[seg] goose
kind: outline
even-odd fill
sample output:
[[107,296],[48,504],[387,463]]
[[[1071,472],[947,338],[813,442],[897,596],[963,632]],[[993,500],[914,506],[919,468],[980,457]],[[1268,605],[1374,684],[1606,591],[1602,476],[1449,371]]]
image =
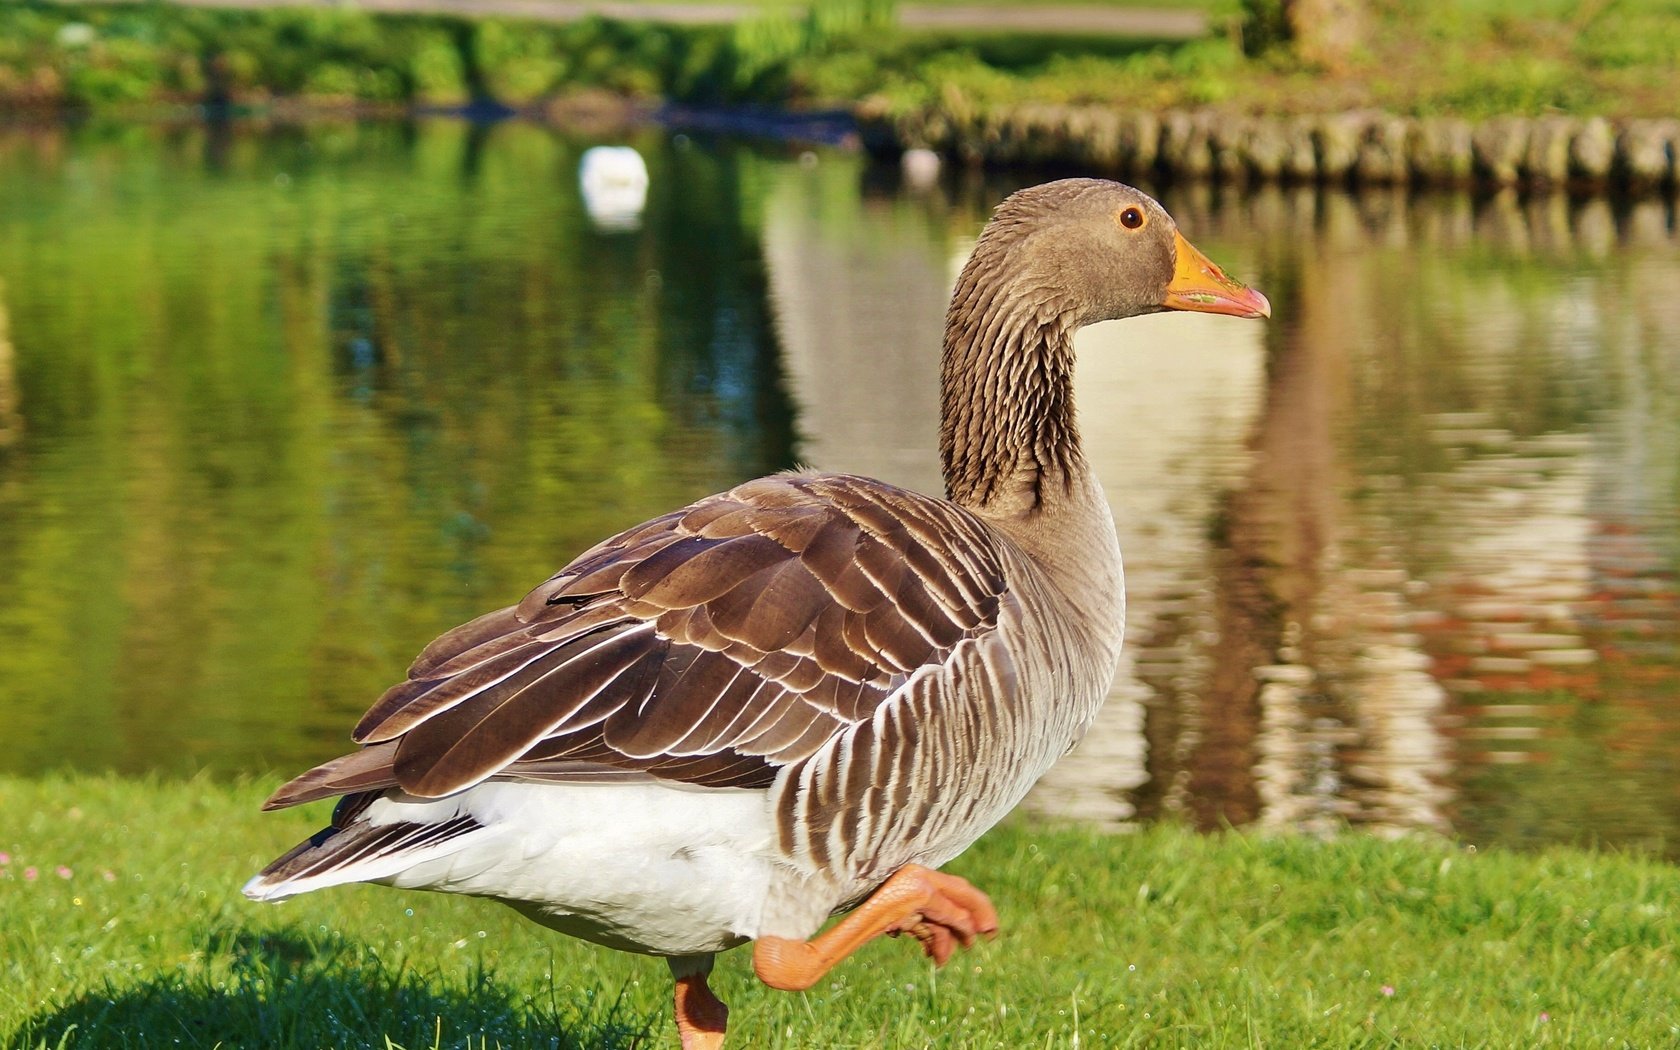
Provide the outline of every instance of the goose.
[[911,933],[937,965],[999,927],[996,909],[978,887],[939,870],[1005,815],[1090,726],[1118,666],[1124,606],[1121,559],[1109,505],[1081,451],[1072,402],[1073,332],[1086,324],[1172,309],[1266,318],[1267,298],[1226,275],[1186,240],[1157,201],[1120,183],[1074,178],[1018,191],[999,205],[958,278],[944,332],[940,450],[947,497],[936,498],[856,475],[794,471],[750,481],[630,528],[585,551],[515,605],[488,613],[435,639],[354,728],[358,748],[280,786],[266,810],[340,796],[329,826],[275,860],[243,888],[252,899],[274,900],[343,883],[366,882],[498,898],[541,925],[616,949],[665,957],[675,981],[674,1012],[683,1050],[721,1048],[728,1010],[706,984],[716,953],[752,941],[755,974],[774,989],[805,989],[880,934]]

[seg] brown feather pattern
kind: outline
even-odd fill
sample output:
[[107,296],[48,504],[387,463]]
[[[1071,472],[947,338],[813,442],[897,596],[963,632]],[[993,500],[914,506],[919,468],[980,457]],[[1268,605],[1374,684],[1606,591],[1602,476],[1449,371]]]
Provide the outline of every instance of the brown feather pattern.
[[[356,728],[363,750],[314,768],[275,793],[270,805],[288,805],[343,792],[395,787],[421,797],[444,796],[491,777],[555,780],[645,776],[700,785],[767,787],[783,769],[808,758],[856,728],[863,736],[846,744],[869,760],[849,763],[810,784],[829,812],[857,790],[903,796],[902,776],[887,777],[885,789],[866,784],[872,767],[903,769],[903,747],[877,756],[885,736],[912,745],[919,731],[903,717],[880,718],[882,706],[919,668],[946,663],[966,639],[983,638],[996,627],[1005,583],[998,537],[962,507],[851,475],[795,475],[761,478],[627,530],[584,553],[513,607],[492,612],[444,634],[419,654],[406,679],[381,696]],[[854,825],[811,833],[810,848],[840,847],[866,832]]]

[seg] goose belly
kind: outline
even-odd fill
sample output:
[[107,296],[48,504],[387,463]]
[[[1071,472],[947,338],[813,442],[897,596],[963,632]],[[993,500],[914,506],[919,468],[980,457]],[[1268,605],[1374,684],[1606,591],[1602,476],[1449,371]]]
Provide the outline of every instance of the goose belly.
[[400,811],[444,806],[471,816],[484,829],[464,837],[461,850],[417,864],[386,880],[390,885],[497,898],[544,926],[617,949],[660,955],[692,955],[735,947],[756,933],[773,865],[771,828],[763,790],[693,789],[656,783],[571,785],[490,782],[446,801],[381,800],[369,814],[375,822],[424,816]]

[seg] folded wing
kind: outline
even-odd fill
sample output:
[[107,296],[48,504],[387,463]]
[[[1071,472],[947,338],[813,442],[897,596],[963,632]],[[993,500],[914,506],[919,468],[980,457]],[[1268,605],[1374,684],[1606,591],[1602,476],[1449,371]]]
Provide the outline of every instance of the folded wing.
[[397,787],[422,798],[448,795],[489,778],[576,780],[650,777],[714,787],[767,787],[782,768],[813,754],[837,734],[867,718],[920,667],[946,662],[957,644],[995,629],[1005,581],[994,538],[978,520],[954,505],[850,475],[782,475],[748,483],[621,533],[590,549],[515,605],[486,615],[442,635],[420,654],[404,682],[387,691],[364,716],[353,735],[364,749],[318,767],[282,787],[267,803],[270,809],[337,794]]

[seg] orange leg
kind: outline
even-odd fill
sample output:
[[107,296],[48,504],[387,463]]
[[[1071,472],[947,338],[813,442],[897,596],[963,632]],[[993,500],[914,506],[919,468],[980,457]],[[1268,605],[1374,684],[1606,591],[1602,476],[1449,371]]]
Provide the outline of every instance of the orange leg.
[[728,1012],[727,1006],[708,988],[707,977],[712,967],[713,957],[709,956],[667,959],[675,978],[675,1018],[681,1041],[681,1050],[722,1050]]
[[765,984],[783,990],[809,989],[832,968],[877,935],[911,933],[937,965],[944,965],[959,943],[967,948],[978,935],[993,936],[998,930],[997,913],[985,895],[963,879],[913,864],[899,869],[860,906],[830,929],[808,942],[771,936],[758,938],[754,947],[754,970]]

